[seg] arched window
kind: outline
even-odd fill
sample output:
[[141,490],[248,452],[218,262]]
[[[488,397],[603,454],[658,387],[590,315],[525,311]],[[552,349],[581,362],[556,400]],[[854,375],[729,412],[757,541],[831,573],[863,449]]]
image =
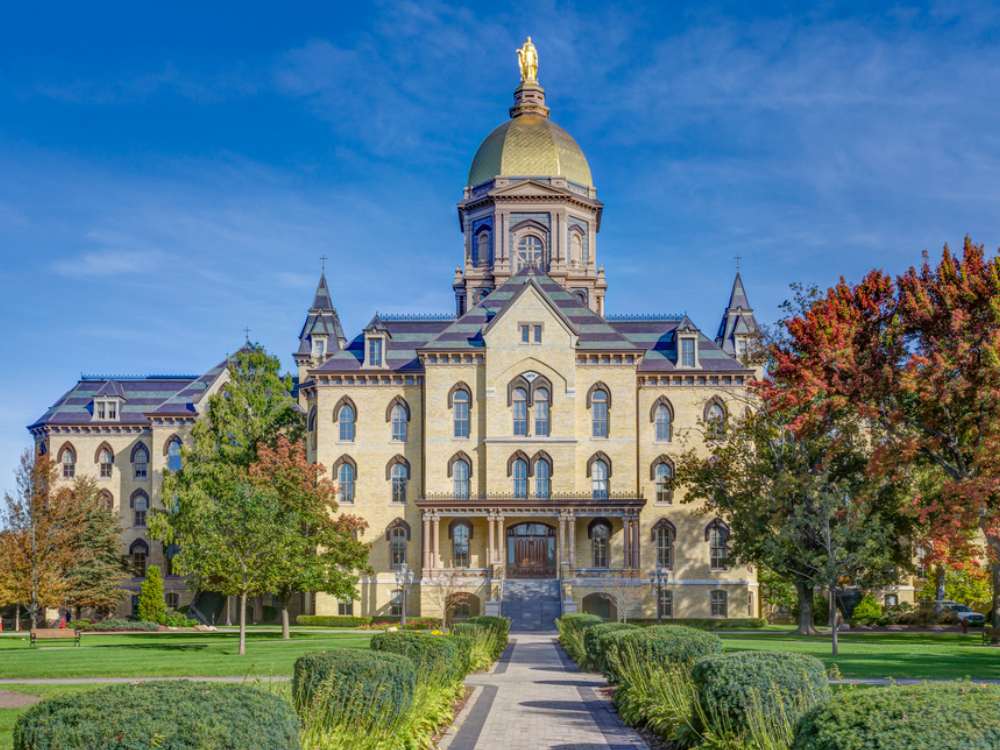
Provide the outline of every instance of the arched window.
[[719,400],[714,399],[708,403],[705,409],[705,415],[706,431],[708,439],[720,439],[725,435],[727,418],[725,407]]
[[149,452],[143,443],[138,443],[134,449],[132,455],[132,460],[134,475],[134,479],[146,479],[148,475]]
[[111,478],[113,470],[114,460],[113,454],[110,448],[106,447],[101,447],[98,452],[99,474],[100,478]]
[[145,527],[147,523],[147,513],[149,509],[149,499],[145,492],[141,490],[137,490],[130,498],[130,506],[134,513],[133,518],[133,526],[138,527]]
[[592,420],[592,436],[604,438],[608,437],[609,433],[609,395],[607,391],[602,388],[594,388],[589,396]]
[[535,487],[535,497],[538,499],[549,499],[551,496],[551,462],[546,458],[537,458],[534,465]]
[[673,467],[667,460],[661,459],[655,464],[654,471],[654,476],[656,496],[656,502],[666,504],[672,503],[673,495]]
[[146,573],[146,567],[149,550],[148,544],[142,539],[137,539],[130,545],[129,550],[130,559],[133,575],[140,577],[145,577]]
[[114,500],[112,494],[106,490],[102,490],[98,496],[98,503],[100,508],[107,512],[113,512],[114,506]]
[[451,406],[453,410],[453,433],[454,437],[463,438],[468,438],[470,434],[470,404],[471,398],[469,392],[463,388],[457,388],[451,395]]
[[62,476],[66,479],[72,479],[75,475],[76,455],[73,447],[68,444],[61,449],[60,461],[62,468]]
[[397,461],[391,465],[390,471],[391,491],[391,501],[397,503],[405,503],[407,499],[407,487],[409,476],[409,469],[405,461]]
[[668,442],[672,440],[672,414],[668,405],[662,402],[656,405],[654,418],[655,430],[655,440],[661,442]]
[[609,568],[609,553],[611,530],[610,524],[606,521],[600,520],[592,523],[590,529],[592,560],[592,567],[597,568]]
[[396,589],[392,591],[390,601],[390,616],[395,617],[401,617],[403,608],[404,598],[404,593],[402,589]]
[[390,549],[390,563],[393,570],[399,570],[406,563],[407,553],[407,533],[405,528],[401,526],[397,526],[391,529],[389,541]]
[[517,244],[516,269],[517,270],[527,267],[538,269],[544,268],[544,245],[542,239],[532,233],[521,237]]
[[181,447],[181,443],[179,438],[174,437],[167,444],[167,469],[174,472],[179,472],[182,466]]
[[527,498],[528,492],[528,462],[522,458],[517,458],[513,463],[513,489],[514,497],[519,498]]
[[729,529],[720,519],[715,519],[706,528],[706,539],[709,543],[710,559],[710,567],[714,570],[725,570],[728,566],[728,556],[729,552],[728,547]]
[[315,450],[317,443],[317,434],[316,430],[317,424],[317,416],[318,412],[316,406],[310,408],[307,417],[307,433],[308,447],[313,450]]
[[513,425],[513,435],[526,436],[528,432],[527,397],[527,393],[524,388],[516,387],[512,393]]
[[609,496],[609,466],[605,460],[601,459],[594,460],[590,468],[592,481],[592,499],[607,499]]
[[583,251],[583,244],[582,235],[578,232],[572,232],[570,236],[570,252],[571,262],[575,264],[580,264],[584,262]]
[[346,442],[353,442],[355,438],[356,428],[356,412],[354,406],[350,403],[344,403],[341,404],[336,414],[336,419],[339,425],[339,440]]
[[674,559],[674,544],[676,536],[676,531],[674,526],[666,519],[662,519],[653,526],[652,534],[656,549],[656,566],[670,571],[673,567]]
[[473,262],[478,265],[482,264],[486,265],[489,261],[490,233],[488,229],[483,229],[476,235],[476,256]]
[[468,568],[470,565],[470,550],[471,528],[470,524],[466,521],[458,521],[453,523],[450,529],[450,533],[452,540],[452,560],[454,568]]
[[391,434],[392,440],[405,442],[407,438],[408,415],[404,406],[400,403],[396,403],[391,410]]
[[355,500],[356,476],[356,470],[354,464],[343,459],[337,469],[338,495],[338,501],[346,503],[353,503]]
[[462,457],[453,462],[451,469],[453,481],[453,494],[455,498],[465,500],[469,499],[470,495],[470,479],[471,467],[468,461]]
[[550,429],[550,397],[548,388],[541,387],[536,389],[534,393],[534,411],[535,433],[538,436],[548,436]]

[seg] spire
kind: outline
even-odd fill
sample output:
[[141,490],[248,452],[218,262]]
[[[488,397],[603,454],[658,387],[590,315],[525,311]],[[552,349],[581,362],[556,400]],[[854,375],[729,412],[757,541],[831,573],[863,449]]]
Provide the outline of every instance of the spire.
[[745,310],[751,310],[739,270],[737,272],[733,284],[729,300],[727,310],[731,310],[738,308]]
[[741,347],[744,352],[750,339],[757,333],[758,329],[739,270],[737,270],[733,283],[728,304],[723,314],[715,341],[727,353],[734,356],[740,354],[740,348],[737,344],[737,338],[746,343]]
[[538,53],[529,35],[523,45],[517,51],[521,82],[514,94],[515,104],[509,111],[511,119],[526,114],[533,114],[548,118],[549,110],[545,103],[544,89],[540,85],[538,81]]
[[333,304],[331,295],[325,274],[325,256],[323,269],[313,299],[299,337],[299,347],[295,354],[297,360],[308,361],[320,350],[323,358],[345,347],[347,342],[337,311]]
[[325,272],[321,272],[321,276],[315,294],[311,309],[316,310],[334,310],[332,300],[325,275]]

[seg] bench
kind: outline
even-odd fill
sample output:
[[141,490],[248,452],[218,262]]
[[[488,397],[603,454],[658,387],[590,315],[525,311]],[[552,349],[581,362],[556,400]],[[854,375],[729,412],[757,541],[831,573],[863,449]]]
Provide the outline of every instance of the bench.
[[46,640],[59,640],[74,639],[76,647],[80,645],[81,634],[80,630],[65,628],[44,628],[30,630],[29,641],[29,647],[35,647],[39,641]]

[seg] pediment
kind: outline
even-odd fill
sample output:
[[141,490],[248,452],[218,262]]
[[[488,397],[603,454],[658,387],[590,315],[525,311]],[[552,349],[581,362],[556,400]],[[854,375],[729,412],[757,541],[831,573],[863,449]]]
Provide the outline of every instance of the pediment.
[[531,179],[525,179],[512,184],[496,188],[488,194],[495,198],[501,197],[506,198],[531,197],[557,197],[577,197],[566,188],[557,187]]

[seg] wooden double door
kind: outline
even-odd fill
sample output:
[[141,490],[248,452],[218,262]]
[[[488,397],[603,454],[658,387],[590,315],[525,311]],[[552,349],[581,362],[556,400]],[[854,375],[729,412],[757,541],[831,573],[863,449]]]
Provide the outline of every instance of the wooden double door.
[[512,577],[531,577],[550,578],[556,576],[556,543],[554,527],[539,523],[520,523],[508,528],[506,534],[507,556],[507,576]]

